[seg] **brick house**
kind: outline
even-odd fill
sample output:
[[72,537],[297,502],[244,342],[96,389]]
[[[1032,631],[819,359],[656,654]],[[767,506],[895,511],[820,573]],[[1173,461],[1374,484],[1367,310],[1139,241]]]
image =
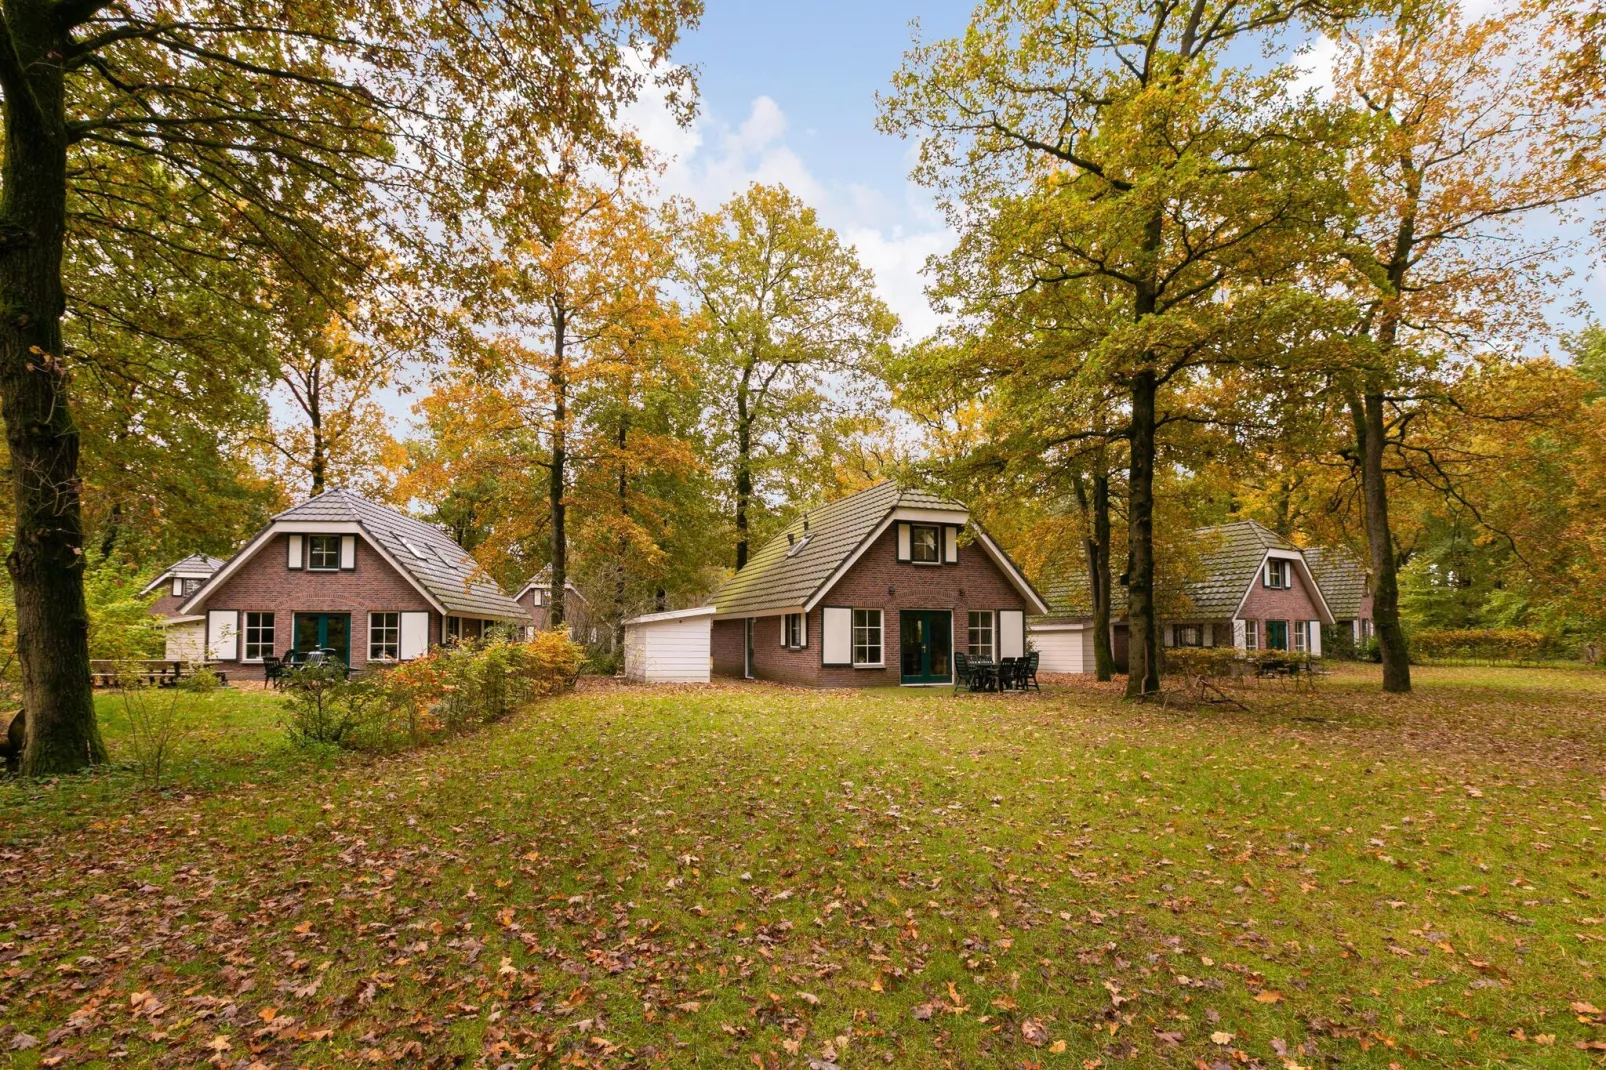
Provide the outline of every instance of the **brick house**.
[[[1198,578],[1185,584],[1175,610],[1161,620],[1162,643],[1168,647],[1206,647],[1231,645],[1245,651],[1272,649],[1322,656],[1322,627],[1335,625],[1334,614],[1306,551],[1255,521],[1246,520],[1195,531],[1200,547]],[[1047,672],[1093,672],[1092,613],[1086,580],[1048,585],[1047,591],[1053,612],[1030,622],[1031,639]],[[1126,672],[1128,638],[1123,588],[1117,587],[1112,598],[1112,649],[1118,671]]]
[[965,505],[885,482],[819,508],[798,519],[760,549],[715,595],[709,651],[714,673],[824,687],[939,684],[952,682],[954,650],[995,658],[1024,654],[1026,616],[1047,612],[1047,606],[1013,562],[971,518]]
[[531,621],[526,611],[478,568],[472,558],[442,530],[345,490],[330,490],[280,514],[180,604],[179,616],[202,621],[207,657],[227,664],[232,678],[258,674],[264,658],[323,649],[357,669],[371,662],[396,662],[421,656],[432,646],[461,637],[478,637],[495,624],[521,628]]
[[165,647],[164,657],[169,660],[202,660],[205,656],[205,618],[201,616],[185,616],[179,609],[226,561],[203,554],[192,554],[166,568],[142,590],[141,595],[148,596],[160,592],[148,610],[151,615],[161,619],[164,627]]
[[[584,644],[595,644],[611,637],[611,633],[601,634],[592,617],[590,603],[572,582],[566,581],[564,607],[569,633],[574,641]],[[549,626],[551,599],[551,568],[549,564],[533,575],[514,597],[530,616],[534,630],[544,630]]]
[[1305,548],[1304,556],[1334,618],[1338,632],[1347,634],[1353,648],[1358,649],[1373,636],[1373,600],[1366,566],[1346,548]]

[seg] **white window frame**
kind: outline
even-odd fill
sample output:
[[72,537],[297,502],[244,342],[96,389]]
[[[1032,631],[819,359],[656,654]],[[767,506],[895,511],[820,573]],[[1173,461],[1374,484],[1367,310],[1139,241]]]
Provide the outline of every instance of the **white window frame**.
[[1174,647],[1204,647],[1204,625],[1198,624],[1175,624],[1174,629]]
[[1267,589],[1276,590],[1287,590],[1292,588],[1292,563],[1286,559],[1276,558],[1268,558],[1266,565],[1266,572],[1264,585]]
[[781,644],[783,648],[794,650],[801,650],[806,648],[807,644],[806,614],[798,613],[789,613],[782,616],[781,637]]
[[[305,566],[308,571],[339,571],[341,566],[341,537],[337,534],[314,534],[306,536],[306,555]],[[333,546],[333,563],[326,565],[314,564],[321,546]]]
[[1256,651],[1260,649],[1260,629],[1258,620],[1247,620],[1243,622],[1244,626],[1245,643],[1244,648],[1248,651]]
[[[855,608],[852,612],[851,655],[853,668],[885,668],[885,645],[884,610],[877,608]],[[871,646],[869,635],[874,632],[874,644],[877,660],[860,659],[861,648],[868,652]],[[861,643],[861,632],[865,638]],[[874,623],[870,623],[872,614]]]
[[1309,651],[1309,622],[1305,620],[1295,620],[1291,622],[1292,628],[1291,642],[1293,652],[1304,653]]
[[[941,565],[943,557],[943,538],[941,525],[912,523],[909,527],[909,561],[914,564],[927,565]],[[929,559],[917,556],[917,549],[919,545],[919,533],[923,531],[930,531],[932,539],[931,549],[932,555]]]
[[[401,652],[401,613],[397,611],[371,611],[369,617],[367,657],[369,661],[399,661]],[[376,641],[376,632],[382,630],[392,634],[393,638],[388,641]],[[375,653],[376,645],[392,647],[391,653]],[[381,625],[380,618],[394,618],[391,622]]]
[[[242,661],[250,663],[261,663],[266,655],[271,656],[276,651],[276,631],[275,614],[270,611],[248,611],[243,614],[242,641]],[[251,649],[266,646],[265,654],[260,649],[254,656]],[[253,624],[253,618],[258,619]],[[265,624],[261,618],[266,618]]]
[[[982,657],[990,661],[996,660],[997,642],[997,620],[995,612],[990,610],[976,611],[972,610],[967,612],[967,650],[969,658]],[[986,640],[984,652],[978,653],[979,645],[976,640],[978,618],[985,622]]]

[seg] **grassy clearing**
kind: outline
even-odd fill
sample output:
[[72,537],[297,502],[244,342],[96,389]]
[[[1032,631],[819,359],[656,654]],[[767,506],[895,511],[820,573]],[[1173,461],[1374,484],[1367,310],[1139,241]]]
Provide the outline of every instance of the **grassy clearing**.
[[324,1065],[358,1058],[481,1065],[1059,1066],[1598,1065],[1606,1039],[1605,922],[1606,673],[1424,668],[1414,697],[1380,697],[1371,670],[1356,667],[1328,681],[1313,699],[1268,686],[1252,694],[1249,711],[1131,708],[1095,685],[1066,685],[1039,696],[954,696],[929,690],[826,694],[756,685],[646,690],[597,684],[473,737],[402,758],[303,768],[294,757],[241,759],[207,791],[103,798],[94,821],[46,815],[84,792],[77,780],[34,790],[0,857],[0,1043],[23,1066],[58,1055],[63,1063]]

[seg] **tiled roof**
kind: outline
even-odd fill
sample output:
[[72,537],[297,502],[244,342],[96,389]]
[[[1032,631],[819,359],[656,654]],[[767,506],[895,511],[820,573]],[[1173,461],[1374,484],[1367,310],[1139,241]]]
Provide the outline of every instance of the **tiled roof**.
[[[526,583],[519,591],[520,595],[533,588],[539,588],[543,590],[550,590],[551,584],[551,564],[544,566],[533,576]],[[579,596],[582,601],[586,601],[584,594],[580,592],[571,580],[566,580],[565,591]]]
[[344,489],[326,491],[272,518],[274,523],[321,522],[357,523],[371,540],[383,547],[394,561],[453,614],[500,620],[525,620],[529,614],[478,568],[477,563],[443,530]]
[[225,565],[226,561],[204,554],[199,553],[190,555],[171,565],[165,570],[163,574],[209,575]]
[[1309,567],[1335,619],[1340,620],[1352,620],[1359,617],[1362,600],[1367,592],[1368,574],[1361,560],[1346,548],[1308,548],[1304,554]]
[[[1195,536],[1199,541],[1199,578],[1184,585],[1183,591],[1191,607],[1188,615],[1206,619],[1226,619],[1234,615],[1268,548],[1299,552],[1292,543],[1255,521],[1246,520],[1195,530]],[[1091,617],[1092,607],[1086,573],[1050,582],[1045,586],[1045,594],[1054,616]],[[1112,615],[1119,617],[1126,611],[1127,590],[1117,582],[1112,591]]]
[[[968,512],[965,505],[924,492],[908,490],[889,480],[822,506],[800,517],[754,553],[745,566],[716,593],[715,604],[719,615],[801,607],[824,584],[842,563],[856,551],[894,509],[910,508]],[[801,548],[795,543],[806,538]]]

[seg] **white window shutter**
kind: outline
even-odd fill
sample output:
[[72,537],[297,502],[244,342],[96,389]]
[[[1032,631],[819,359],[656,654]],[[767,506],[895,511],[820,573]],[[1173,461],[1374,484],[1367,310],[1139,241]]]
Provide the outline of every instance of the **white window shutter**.
[[1214,623],[1207,623],[1202,626],[1202,644],[1206,647],[1213,647],[1215,643],[1214,639],[1215,627]]
[[174,577],[172,581],[172,594],[180,597],[183,593],[183,581],[181,577]]
[[950,526],[945,529],[946,534],[945,561],[950,564],[956,564],[958,559],[958,551],[957,542],[960,530],[959,528]]
[[356,535],[343,535],[341,539],[340,566],[342,570],[355,570],[356,546]]
[[1360,620],[1358,617],[1350,623],[1354,642],[1358,645],[1362,642],[1362,629]]
[[1239,619],[1232,620],[1233,642],[1233,646],[1239,650],[1247,650],[1247,645],[1246,626],[1244,621]]
[[779,646],[784,649],[787,645],[788,631],[788,626],[791,614],[785,614],[780,618],[779,637]]
[[1313,619],[1308,626],[1308,641],[1309,651],[1312,656],[1320,657],[1322,653],[1321,622]]
[[825,607],[822,611],[822,664],[829,666],[845,666],[852,664],[852,609],[845,607]]
[[1020,657],[1025,654],[1025,613],[1020,610],[999,610],[998,614],[999,646],[999,658]]
[[292,569],[299,569],[303,567],[303,537],[299,535],[290,535],[287,540],[288,544],[288,553],[287,568]]
[[897,561],[909,561],[911,557],[911,544],[910,525],[906,523],[897,523]]
[[207,654],[210,659],[228,661],[238,660],[238,612],[231,610],[212,610],[207,613]]
[[410,660],[423,656],[428,650],[429,612],[424,611],[405,611],[400,614],[399,659]]
[[806,648],[808,644],[808,613],[804,612],[800,614],[800,646]]
[[1167,624],[1163,626],[1163,646],[1172,648],[1175,644],[1175,624]]

